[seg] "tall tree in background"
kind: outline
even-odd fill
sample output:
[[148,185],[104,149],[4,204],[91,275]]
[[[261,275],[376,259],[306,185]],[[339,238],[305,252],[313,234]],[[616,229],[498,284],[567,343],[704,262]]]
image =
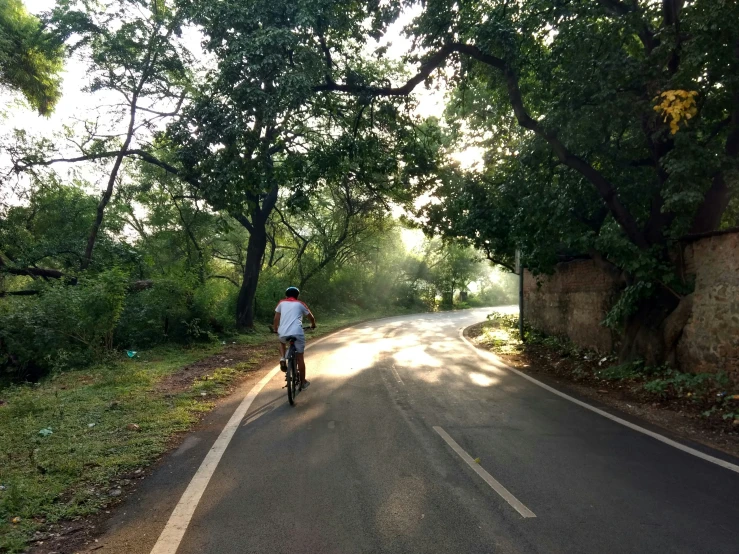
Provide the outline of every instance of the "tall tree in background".
[[[122,175],[124,160],[149,146],[154,131],[177,114],[183,103],[188,84],[188,53],[180,41],[182,18],[171,0],[108,0],[94,4],[77,0],[64,0],[59,2],[51,18],[57,34],[70,42],[70,50],[89,55],[90,66],[88,92],[107,91],[119,97],[121,102],[112,107],[117,111],[118,121],[87,122],[85,135],[78,140],[79,155],[54,159],[19,161],[19,166],[107,159],[113,160],[106,177],[106,187],[102,193],[79,268],[85,271],[92,262],[93,252],[105,215],[105,210]],[[123,130],[116,130],[115,125],[123,125]]]
[[58,73],[62,70],[63,52],[61,42],[50,33],[43,28],[39,19],[29,14],[20,0],[0,0],[0,86],[21,92],[32,107],[42,115],[50,115],[61,94],[61,80]]

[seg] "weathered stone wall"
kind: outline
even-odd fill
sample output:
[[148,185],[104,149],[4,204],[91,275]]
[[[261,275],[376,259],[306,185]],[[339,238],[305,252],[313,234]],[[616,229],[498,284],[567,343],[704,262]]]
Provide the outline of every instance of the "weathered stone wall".
[[559,264],[554,275],[535,277],[527,271],[524,276],[524,317],[534,327],[548,334],[568,337],[574,343],[583,348],[590,348],[603,352],[613,351],[615,338],[612,332],[601,324],[610,307],[619,286],[617,277],[600,267],[593,260],[576,260],[570,262]]
[[[684,273],[695,276],[693,311],[680,339],[677,350],[677,363],[682,370],[694,372],[726,372],[739,382],[739,233],[726,233],[687,244],[682,251]],[[531,325],[549,334],[567,337],[579,346],[609,353],[616,347],[617,336],[601,325],[621,286],[618,277],[590,260],[578,260],[558,265],[555,275],[535,277],[526,272],[524,283],[524,315]]]
[[682,370],[693,372],[711,372],[725,371],[739,381],[739,232],[702,239],[686,246],[685,253],[687,271],[695,274],[695,288],[692,314],[678,344],[677,361]]

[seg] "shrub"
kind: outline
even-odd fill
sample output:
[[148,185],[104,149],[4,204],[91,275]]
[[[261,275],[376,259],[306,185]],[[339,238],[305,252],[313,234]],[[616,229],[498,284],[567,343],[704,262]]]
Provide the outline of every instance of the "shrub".
[[157,279],[153,287],[130,295],[123,311],[116,334],[116,341],[125,348],[138,349],[169,341],[185,343],[206,338],[209,330],[208,313],[204,307],[206,299],[196,306],[197,279],[186,275],[175,277]]
[[113,269],[94,276],[81,278],[75,287],[62,283],[48,284],[36,297],[9,298],[0,303],[0,365],[22,377],[37,377],[51,369],[61,370],[74,365],[83,365],[99,359],[114,348],[114,334],[123,310],[126,297],[127,277],[120,271]]

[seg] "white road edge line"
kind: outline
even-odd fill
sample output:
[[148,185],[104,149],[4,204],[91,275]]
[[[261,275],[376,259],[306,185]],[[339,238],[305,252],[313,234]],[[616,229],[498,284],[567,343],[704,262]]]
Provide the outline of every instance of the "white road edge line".
[[478,348],[464,336],[464,328],[460,330],[459,336],[468,347],[474,350],[481,358],[485,359],[497,368],[508,370],[552,393],[624,426],[653,438],[677,449],[739,474],[739,466],[724,460],[715,457],[680,443],[653,431],[647,429],[581,401],[537,380],[530,376],[504,363],[492,353]]
[[[264,387],[281,369],[277,366],[266,374],[250,391],[237,408],[221,432],[196,472],[172,513],[169,519],[152,550],[150,554],[175,554],[187,529],[198,504],[227,447],[254,400]],[[340,331],[307,344],[306,349],[340,332]]]
[[507,502],[524,518],[534,518],[537,516],[522,503],[473,459],[444,429],[438,426],[432,427],[452,449],[500,496]]
[[211,478],[235,432],[245,416],[253,401],[262,389],[280,370],[279,366],[272,370],[256,384],[242,401],[221,432],[203,461],[180,499],[152,550],[150,554],[175,554],[188,527],[197,506]]

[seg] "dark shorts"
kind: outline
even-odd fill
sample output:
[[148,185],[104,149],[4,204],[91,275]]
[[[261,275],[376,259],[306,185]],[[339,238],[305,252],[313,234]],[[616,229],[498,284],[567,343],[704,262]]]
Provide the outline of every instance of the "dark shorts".
[[[296,339],[295,344],[295,348],[297,353],[304,353],[306,341],[304,335],[300,336],[295,336]],[[287,337],[279,336],[280,343],[287,344]]]

